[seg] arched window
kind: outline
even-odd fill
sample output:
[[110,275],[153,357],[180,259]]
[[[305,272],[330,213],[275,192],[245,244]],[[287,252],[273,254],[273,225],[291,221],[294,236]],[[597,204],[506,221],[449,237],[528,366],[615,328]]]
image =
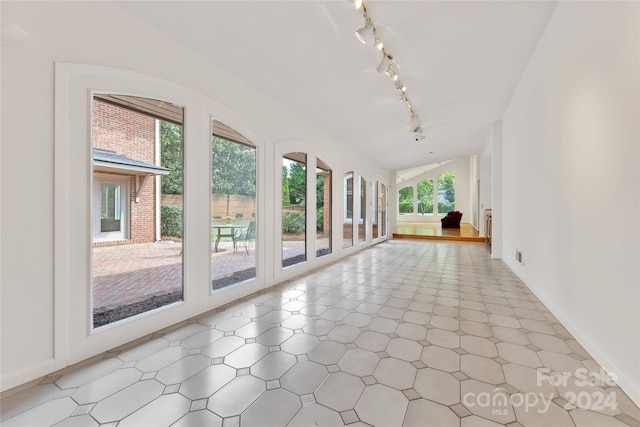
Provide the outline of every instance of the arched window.
[[372,241],[386,237],[386,187],[379,179],[375,179],[371,185],[371,235]]
[[[93,159],[92,214],[92,294],[93,327],[98,327],[161,307],[183,299],[182,227],[183,221],[183,108],[169,103],[151,99],[113,94],[96,94],[93,98],[91,126]],[[151,258],[158,260],[151,269],[149,262]],[[162,298],[157,297],[159,287],[164,294]],[[175,243],[161,245],[155,242]]]
[[455,172],[449,171],[438,176],[438,213],[446,213],[451,211],[455,211]]
[[360,177],[359,198],[359,208],[358,231],[358,242],[361,243],[366,241],[366,212],[367,214],[366,203],[367,195],[366,180],[362,177]]
[[387,237],[387,189],[384,184],[380,183],[380,194],[379,198],[380,202],[379,205],[380,215],[380,219],[381,237]]
[[354,176],[353,172],[347,172],[343,177],[344,210],[343,219],[343,248],[347,248],[353,246],[353,202],[354,180]]
[[306,153],[292,152],[284,155],[282,159],[282,187],[283,191],[282,210],[282,267],[287,267],[307,260],[306,249],[307,232],[306,231],[307,157]]
[[256,147],[241,134],[217,120],[212,119],[211,156],[211,275],[212,289],[216,290],[256,277],[256,249],[255,241],[257,228],[256,215]]
[[316,173],[316,255],[318,258],[332,253],[332,190],[332,171],[326,163],[317,158]]
[[434,185],[433,180],[429,179],[421,181],[417,184],[418,202],[418,213],[423,215],[426,214],[434,214]]
[[414,191],[413,187],[403,187],[398,192],[399,198],[399,202],[398,206],[400,215],[409,215],[413,214],[414,210],[413,204],[414,202]]
[[371,225],[371,232],[372,240],[378,239],[380,234],[379,225],[379,217],[378,219],[379,211],[379,181],[373,181],[371,185],[372,190],[371,194],[372,200]]

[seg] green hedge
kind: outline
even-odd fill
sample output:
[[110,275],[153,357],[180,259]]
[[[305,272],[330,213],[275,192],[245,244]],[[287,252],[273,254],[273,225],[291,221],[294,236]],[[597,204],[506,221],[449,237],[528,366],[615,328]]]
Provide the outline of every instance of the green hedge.
[[291,210],[285,210],[282,214],[282,227],[283,233],[292,234],[297,234],[302,232],[305,228],[305,216],[304,212],[302,212]]
[[161,205],[161,235],[163,236],[182,237],[182,207],[178,206],[166,205]]

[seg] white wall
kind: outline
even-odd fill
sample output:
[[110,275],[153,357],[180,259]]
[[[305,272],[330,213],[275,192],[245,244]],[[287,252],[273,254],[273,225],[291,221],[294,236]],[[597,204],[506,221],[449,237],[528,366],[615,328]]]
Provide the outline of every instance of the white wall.
[[[639,10],[637,2],[559,2],[503,118],[504,261],[516,272],[603,367],[616,374],[622,389],[640,404],[640,359],[639,140]],[[524,264],[515,263],[514,256],[515,248],[523,250]]]
[[491,172],[491,203],[492,215],[491,238],[491,257],[495,259],[502,259],[503,255],[503,224],[504,212],[503,208],[504,190],[504,180],[502,167],[503,163],[503,125],[502,120],[497,120],[491,124],[491,154],[492,152],[491,163],[492,167]]
[[[480,190],[479,196],[481,213],[484,215],[484,209],[492,209],[492,174],[491,176],[492,168],[492,136],[490,136],[488,140],[484,151],[479,157],[479,168]],[[482,216],[479,231],[481,236],[485,236],[485,226],[484,219]]]
[[[1,277],[1,385],[4,390],[66,365],[70,361],[60,357],[57,348],[65,344],[63,336],[54,336],[57,329],[55,308],[60,306],[54,295],[62,296],[54,280],[55,245],[61,242],[54,239],[54,208],[56,201],[54,190],[54,62],[64,62],[102,65],[151,75],[193,90],[214,101],[226,117],[236,117],[237,130],[261,146],[263,163],[259,167],[262,207],[259,217],[273,224],[278,196],[274,195],[276,180],[280,178],[279,160],[274,156],[277,142],[294,140],[316,149],[334,170],[337,179],[348,169],[369,180],[374,175],[383,175],[391,184],[392,173],[368,160],[365,153],[355,153],[328,131],[321,129],[228,73],[220,66],[188,51],[181,46],[107,2],[2,2],[2,15],[25,29],[30,34],[30,42],[22,46],[3,46],[1,66],[2,120],[1,192],[2,266]],[[260,284],[268,286],[290,276],[300,270],[284,272],[273,266],[273,254],[263,254],[265,266]],[[277,238],[275,228],[264,226],[262,233],[262,250]],[[306,266],[308,270],[342,255],[340,242],[334,242],[335,255]],[[226,302],[221,297],[205,308],[209,309]],[[87,194],[70,192],[75,203]],[[86,263],[89,258],[89,247],[78,263]],[[335,192],[336,210],[342,193]],[[196,155],[186,147],[185,151],[191,159]],[[69,118],[72,127],[77,117],[72,114]],[[199,314],[191,311],[182,318]],[[194,218],[203,216],[193,211]]]
[[[470,157],[463,157],[454,160],[427,172],[402,182],[396,183],[394,192],[390,196],[395,198],[396,202],[395,208],[397,213],[398,206],[397,202],[399,189],[414,186],[414,206],[417,201],[417,190],[415,187],[417,183],[427,179],[433,179],[436,187],[439,174],[451,171],[455,171],[455,209],[459,211],[463,212],[462,222],[469,222],[472,214],[471,209],[476,209],[471,204],[471,197],[470,193],[473,189],[470,188]],[[414,221],[416,222],[439,223],[444,214],[440,213],[439,214],[411,215],[397,215],[397,222],[407,222]]]
[[478,213],[479,205],[478,197],[479,197],[478,185],[479,175],[479,164],[478,155],[475,154],[469,157],[469,178],[470,200],[470,209],[469,216],[471,225],[478,230],[479,228],[480,217]]

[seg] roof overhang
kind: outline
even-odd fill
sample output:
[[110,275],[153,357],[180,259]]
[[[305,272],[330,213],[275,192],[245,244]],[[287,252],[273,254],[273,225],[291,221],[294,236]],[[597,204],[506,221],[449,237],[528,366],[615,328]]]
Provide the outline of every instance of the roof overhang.
[[134,175],[167,175],[171,172],[169,169],[158,167],[145,167],[145,166],[121,164],[103,161],[93,160],[94,171],[99,172],[124,173]]
[[132,175],[167,175],[171,172],[169,169],[153,164],[133,159],[109,150],[99,149],[93,148],[93,161],[94,171],[131,174]]

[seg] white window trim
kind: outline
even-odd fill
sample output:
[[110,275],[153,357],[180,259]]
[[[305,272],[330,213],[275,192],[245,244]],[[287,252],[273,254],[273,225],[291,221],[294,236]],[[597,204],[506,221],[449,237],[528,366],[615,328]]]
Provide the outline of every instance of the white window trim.
[[[266,286],[264,278],[257,280],[246,286],[235,286],[227,292],[212,294],[209,249],[211,243],[208,235],[196,231],[209,228],[210,172],[210,145],[196,142],[210,140],[210,120],[213,115],[249,135],[254,136],[246,124],[223,106],[189,89],[149,75],[107,67],[82,64],[55,63],[55,162],[54,188],[56,195],[54,210],[55,255],[54,264],[54,330],[55,336],[52,361],[34,372],[20,373],[16,381],[27,380],[88,358],[252,293]],[[91,249],[92,245],[91,214],[91,190],[93,174],[90,135],[92,98],[95,93],[113,93],[165,100],[185,107],[185,199],[184,301],[167,306],[92,330],[91,293]],[[262,209],[260,199],[265,185],[260,183],[258,212]],[[252,137],[257,147],[264,143]]]

